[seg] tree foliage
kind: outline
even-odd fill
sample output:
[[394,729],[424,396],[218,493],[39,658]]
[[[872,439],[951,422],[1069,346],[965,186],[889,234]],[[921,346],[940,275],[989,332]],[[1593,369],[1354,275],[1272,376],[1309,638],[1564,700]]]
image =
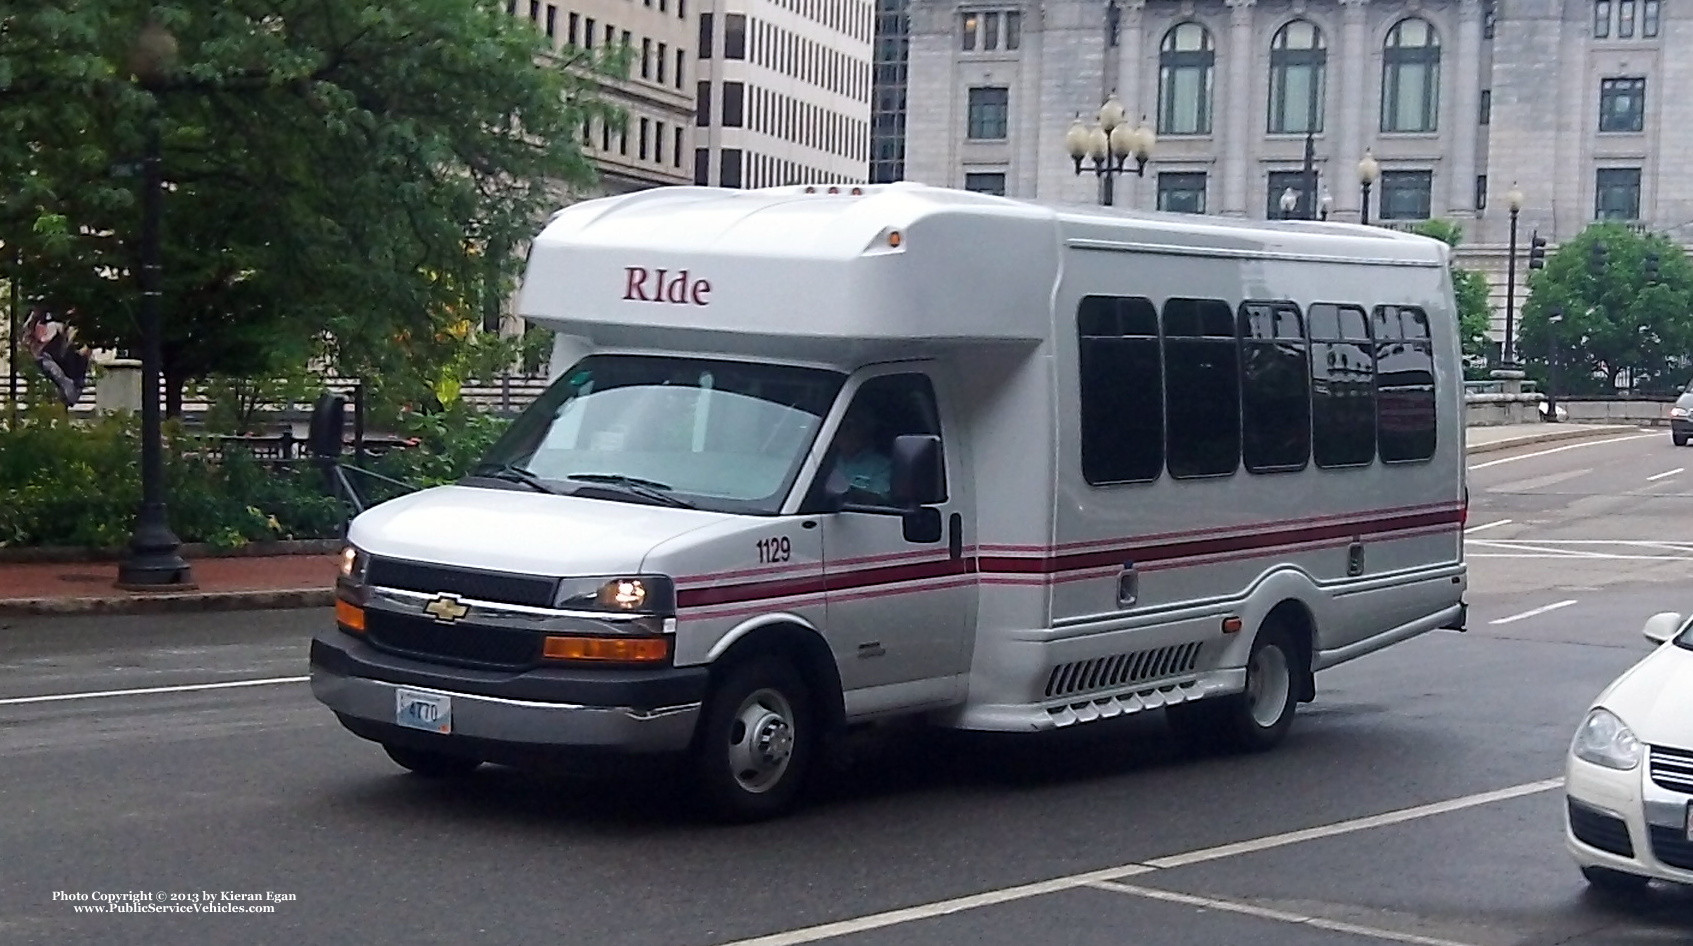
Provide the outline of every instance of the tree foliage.
[[[1459,332],[1462,352],[1466,360],[1473,363],[1484,363],[1491,350],[1490,330],[1493,314],[1488,279],[1481,272],[1460,267],[1455,262],[1449,267],[1459,319]],[[1418,234],[1440,240],[1455,250],[1462,241],[1462,228],[1453,221],[1434,219],[1421,224],[1413,230]]]
[[[1618,223],[1595,223],[1547,257],[1545,268],[1530,275],[1528,298],[1522,309],[1520,350],[1535,376],[1547,377],[1549,351],[1556,352],[1560,390],[1607,393],[1616,391],[1620,374],[1627,371],[1635,388],[1645,390],[1669,388],[1685,381],[1689,354],[1693,352],[1693,268],[1680,245],[1662,236],[1640,234]],[[1602,243],[1606,249],[1604,270],[1597,275],[1590,271],[1594,244]],[[1646,260],[1654,252],[1658,258],[1658,279],[1648,281]],[[1557,310],[1563,316],[1555,327],[1549,325],[1548,315]]]
[[[134,346],[139,234],[138,169],[150,120],[158,122],[164,179],[163,258],[166,378],[177,392],[188,377],[273,373],[325,356],[344,374],[371,377],[424,394],[443,380],[432,372],[462,343],[463,331],[508,296],[521,264],[520,249],[548,212],[595,177],[578,143],[585,122],[624,120],[597,96],[598,79],[628,71],[621,51],[552,53],[533,25],[479,0],[178,0],[155,5],[145,0],[12,0],[0,13],[0,175],[12,185],[0,206],[0,235],[29,295],[68,310],[87,341],[113,347]],[[150,16],[178,40],[177,69],[155,89],[145,89],[130,75],[131,46]]]

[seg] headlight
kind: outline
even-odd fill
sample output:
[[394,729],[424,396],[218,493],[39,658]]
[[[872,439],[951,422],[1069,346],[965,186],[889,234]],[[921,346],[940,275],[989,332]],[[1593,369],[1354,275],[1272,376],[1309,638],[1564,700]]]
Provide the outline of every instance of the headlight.
[[339,557],[339,573],[342,579],[357,583],[364,580],[369,563],[369,555],[351,545],[347,545],[342,550]]
[[1677,406],[1670,409],[1670,416],[1684,418],[1688,416],[1688,409]]
[[1602,708],[1595,708],[1590,711],[1577,731],[1570,750],[1576,757],[1594,764],[1618,770],[1629,770],[1639,766],[1643,755],[1641,744],[1629,728],[1614,713]]
[[566,609],[605,611],[618,613],[671,615],[675,614],[676,602],[674,583],[667,575],[635,575],[614,577],[568,578],[561,580],[555,599],[555,607]]

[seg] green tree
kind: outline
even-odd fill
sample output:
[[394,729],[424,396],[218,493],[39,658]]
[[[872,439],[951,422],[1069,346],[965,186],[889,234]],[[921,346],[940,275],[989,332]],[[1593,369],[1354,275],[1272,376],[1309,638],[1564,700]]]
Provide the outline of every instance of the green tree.
[[[1610,393],[1617,389],[1619,375],[1627,370],[1636,389],[1659,389],[1682,382],[1693,343],[1693,269],[1680,245],[1662,236],[1640,234],[1619,223],[1595,223],[1547,257],[1545,269],[1532,274],[1520,324],[1521,347],[1531,372],[1542,379],[1548,375],[1547,351],[1556,351],[1560,391]],[[1602,243],[1605,249],[1603,271],[1592,273],[1593,247]],[[1658,277],[1649,281],[1646,258],[1653,253],[1658,257]],[[1549,334],[1548,315],[1556,309],[1563,317]]]
[[[507,298],[521,263],[519,251],[549,211],[594,180],[578,141],[590,120],[622,124],[623,116],[596,95],[601,78],[627,74],[627,51],[553,53],[535,26],[483,0],[180,0],[156,4],[143,0],[12,0],[0,14],[0,175],[12,186],[0,209],[0,239],[21,250],[21,277],[30,294],[74,310],[86,340],[119,348],[135,344],[135,264],[140,226],[136,171],[150,114],[160,129],[165,181],[163,269],[166,389],[177,397],[190,377],[271,374],[325,356],[344,373],[426,393],[463,338],[460,328]],[[155,97],[129,78],[129,48],[150,15],[178,39],[177,72]]]
[[[1485,363],[1491,351],[1490,331],[1493,314],[1488,280],[1483,273],[1458,266],[1454,258],[1450,271],[1459,318],[1459,332],[1462,352],[1466,361],[1478,364]],[[1449,247],[1456,249],[1462,241],[1462,228],[1453,221],[1434,219],[1418,225],[1413,232],[1445,242]]]

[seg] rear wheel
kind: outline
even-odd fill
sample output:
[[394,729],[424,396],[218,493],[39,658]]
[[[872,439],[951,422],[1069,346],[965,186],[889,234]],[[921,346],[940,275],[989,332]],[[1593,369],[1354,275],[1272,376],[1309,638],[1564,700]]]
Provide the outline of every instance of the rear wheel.
[[447,778],[467,775],[482,764],[478,759],[384,743],[383,748],[392,760],[416,775],[428,778]]
[[787,662],[776,658],[760,658],[730,669],[707,702],[694,749],[694,762],[703,804],[710,814],[725,820],[748,821],[776,816],[791,806],[799,790],[816,745],[815,715],[810,694],[801,675]]
[[1643,890],[1650,883],[1649,878],[1642,876],[1599,866],[1582,866],[1581,871],[1588,884],[1599,890],[1612,893],[1631,893]]
[[1245,692],[1190,704],[1179,704],[1166,711],[1170,725],[1177,734],[1191,741],[1241,751],[1262,751],[1273,747],[1282,741],[1292,724],[1297,705],[1298,661],[1302,652],[1287,629],[1279,623],[1265,625],[1261,628],[1248,660]]

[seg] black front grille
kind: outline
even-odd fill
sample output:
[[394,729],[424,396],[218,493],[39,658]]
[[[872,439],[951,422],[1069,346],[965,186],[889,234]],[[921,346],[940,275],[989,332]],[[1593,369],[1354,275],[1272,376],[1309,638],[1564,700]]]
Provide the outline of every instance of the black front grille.
[[468,666],[505,669],[518,669],[533,665],[539,657],[541,635],[523,631],[461,623],[444,624],[427,617],[404,615],[371,609],[366,612],[366,636],[377,648],[398,654],[439,662],[449,662]]
[[1653,853],[1657,860],[1669,866],[1693,871],[1693,843],[1687,840],[1683,831],[1677,829],[1658,826],[1649,826],[1650,836]]
[[1655,746],[1650,749],[1649,772],[1653,782],[1664,788],[1687,794],[1693,794],[1693,751],[1659,746]]
[[553,607],[557,579],[537,576],[481,571],[378,558],[370,563],[367,581],[370,585],[427,593],[450,592],[466,598],[539,607]]
[[1579,804],[1573,801],[1568,801],[1569,820],[1572,832],[1577,839],[1586,845],[1611,853],[1626,857],[1633,857],[1634,853],[1632,844],[1625,822],[1620,819]]

